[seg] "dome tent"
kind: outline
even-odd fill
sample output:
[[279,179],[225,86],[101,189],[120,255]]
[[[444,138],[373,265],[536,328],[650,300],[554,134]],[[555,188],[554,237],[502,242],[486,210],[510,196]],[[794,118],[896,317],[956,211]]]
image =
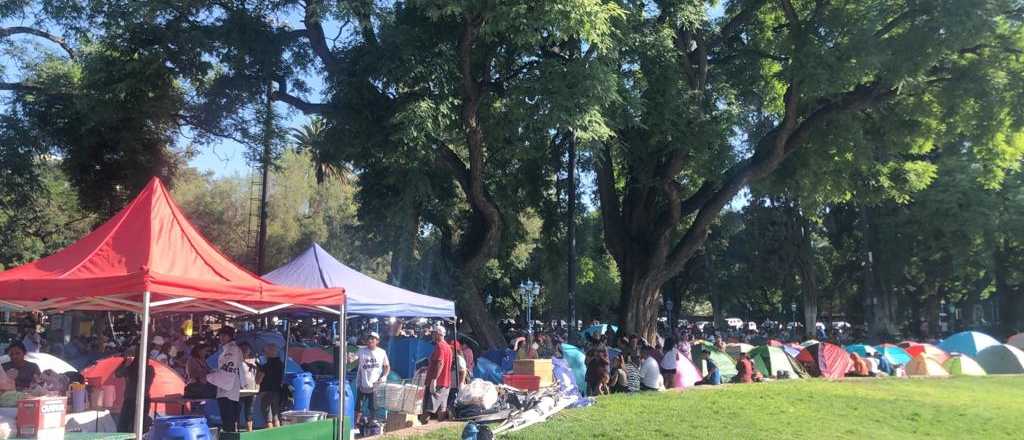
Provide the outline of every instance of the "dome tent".
[[960,353],[977,358],[978,353],[988,347],[996,345],[1000,345],[1000,343],[992,337],[982,333],[970,331],[960,332],[945,339],[939,343],[938,347],[948,353]]
[[943,377],[949,376],[949,373],[934,359],[923,354],[919,354],[913,357],[906,367],[907,375],[912,376]]
[[977,354],[977,361],[985,370],[989,374],[1024,374],[1024,352],[1013,346],[1005,344],[1000,344],[986,348]]
[[943,363],[943,367],[952,375],[957,376],[961,375],[966,376],[983,376],[987,375],[986,371],[973,359],[965,355],[955,355],[950,357],[947,361]]
[[839,346],[828,343],[819,343],[805,347],[795,359],[801,362],[808,372],[813,376],[837,379],[843,378],[850,369],[852,364],[849,354]]
[[780,372],[784,373],[788,373],[790,378],[800,378],[808,376],[807,372],[803,368],[799,363],[779,347],[765,345],[756,348],[750,351],[749,355],[755,367],[760,373],[766,377],[774,377],[778,376]]

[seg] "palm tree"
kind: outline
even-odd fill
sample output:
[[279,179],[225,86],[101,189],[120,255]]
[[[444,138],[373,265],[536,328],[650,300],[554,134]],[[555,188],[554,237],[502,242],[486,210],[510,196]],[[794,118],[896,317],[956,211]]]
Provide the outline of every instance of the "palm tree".
[[331,159],[327,139],[328,122],[323,118],[314,115],[309,122],[301,127],[291,129],[296,151],[309,153],[314,164],[317,184],[321,184],[329,177],[347,178],[344,167]]

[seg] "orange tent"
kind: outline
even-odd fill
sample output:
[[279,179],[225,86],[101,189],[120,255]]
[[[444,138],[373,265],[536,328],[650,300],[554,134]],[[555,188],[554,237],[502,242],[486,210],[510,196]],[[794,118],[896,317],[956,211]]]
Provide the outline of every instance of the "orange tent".
[[918,354],[907,364],[906,369],[908,376],[915,376],[944,377],[949,376],[949,373],[943,368],[941,364],[931,357],[923,354]]
[[904,348],[907,353],[912,357],[922,354],[931,358],[938,362],[940,365],[949,359],[949,355],[941,349],[931,344],[923,343],[918,344],[912,344]]
[[[113,385],[115,389],[115,399],[113,409],[119,412],[123,404],[125,382],[123,378],[117,377],[115,373],[117,369],[123,362],[124,358],[120,356],[112,356],[97,361],[83,370],[82,374],[87,380],[91,386],[98,386]],[[150,390],[150,397],[163,397],[169,395],[180,395],[184,394],[185,381],[178,373],[162,362],[149,360],[148,365],[154,368],[154,380]],[[180,414],[180,407],[174,405],[167,407],[163,404],[155,404],[156,411],[163,414]]]

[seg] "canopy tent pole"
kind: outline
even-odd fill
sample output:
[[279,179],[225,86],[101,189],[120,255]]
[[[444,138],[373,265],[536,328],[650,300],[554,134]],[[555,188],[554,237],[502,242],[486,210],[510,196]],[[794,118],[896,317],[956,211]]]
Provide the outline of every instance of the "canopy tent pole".
[[145,404],[145,391],[147,363],[148,363],[147,352],[149,333],[150,311],[150,305],[151,295],[149,291],[143,292],[142,317],[142,328],[139,346],[137,380],[135,409],[134,432],[136,439],[143,439],[143,424],[144,418],[148,409]]
[[[289,358],[290,327],[290,320],[286,318],[282,320],[285,328],[284,335],[285,339],[284,348],[283,346],[284,352],[281,356],[282,362],[282,367],[283,371],[287,372],[287,361]],[[287,387],[287,374],[282,374],[282,385]]]
[[[339,310],[340,311],[338,324],[339,344],[339,360],[338,364],[339,384],[339,390],[340,396],[338,421],[339,419],[338,434],[338,440],[345,440],[344,425],[344,420],[346,412],[346,392],[347,386],[345,374],[345,368],[347,349],[347,332],[346,305],[344,300],[340,305]],[[355,423],[354,419],[351,423]]]

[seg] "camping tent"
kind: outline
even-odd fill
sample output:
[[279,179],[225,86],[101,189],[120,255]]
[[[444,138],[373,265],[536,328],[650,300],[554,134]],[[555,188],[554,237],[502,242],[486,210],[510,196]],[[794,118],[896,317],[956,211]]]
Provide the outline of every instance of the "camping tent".
[[868,357],[874,355],[877,351],[874,347],[864,344],[852,344],[844,347],[845,350],[850,353],[855,353],[863,357]]
[[[134,200],[112,218],[81,239],[52,255],[0,273],[0,305],[37,310],[122,310],[141,313],[140,358],[146,360],[150,313],[154,311],[208,311],[250,313],[264,313],[289,306],[331,310],[335,307],[344,310],[344,289],[300,289],[275,285],[250,273],[227,258],[205,239],[187,219],[159,179],[153,178]],[[141,381],[137,390],[135,432],[137,438],[142,438],[143,390]],[[148,363],[140,361],[139,376]]]
[[834,379],[842,378],[850,370],[852,363],[848,353],[840,347],[836,345],[828,343],[819,343],[805,347],[796,358],[805,368],[811,375]]
[[983,376],[987,374],[985,370],[973,359],[965,355],[953,355],[943,363],[943,367],[952,375],[979,376]]
[[[731,381],[738,373],[735,361],[731,356],[724,352],[717,350],[711,343],[704,341],[697,341],[696,344],[704,351],[709,352],[709,358],[714,365],[718,368],[722,381],[725,382]],[[699,354],[694,353],[695,359],[700,359]]]
[[986,348],[979,353],[976,359],[979,364],[983,367],[988,374],[1020,374],[1024,373],[1024,352],[1013,346],[1006,344],[1000,344]]
[[345,287],[348,314],[402,317],[435,317],[450,318],[455,316],[455,307],[453,301],[417,293],[379,281],[341,263],[315,242],[304,252],[286,264],[264,275],[263,278],[280,285],[308,288]]
[[1023,350],[1024,350],[1024,333],[1019,333],[1013,336],[1008,339],[1007,344],[1012,345]]
[[[122,356],[113,356],[101,359],[84,369],[81,373],[92,386],[101,386],[112,385],[115,390],[114,408],[120,409],[123,403],[125,382],[123,378],[115,376],[116,370],[120,367],[124,360]],[[148,365],[154,368],[154,379],[150,391],[150,397],[163,397],[169,395],[180,395],[184,393],[185,380],[176,372],[164,363],[152,360],[148,360]],[[180,407],[176,405],[170,405],[156,404],[157,413],[168,414],[180,414]]]
[[[50,354],[38,352],[28,352],[25,357],[26,361],[36,364],[41,372],[51,370],[59,374],[70,372],[77,372],[78,370],[65,361]],[[9,355],[4,355],[0,357],[0,363],[5,363],[10,361]]]
[[990,346],[999,345],[1000,343],[992,337],[982,333],[970,331],[965,331],[953,335],[945,339],[938,344],[938,347],[948,353],[961,353],[976,358],[979,352]]
[[744,343],[727,343],[725,349],[726,353],[733,357],[734,359],[738,359],[742,353],[747,353],[756,348],[752,345]]
[[923,354],[919,354],[913,357],[911,361],[907,364],[906,371],[909,376],[917,376],[944,377],[949,376],[949,373],[934,359],[929,356]]
[[906,347],[903,347],[906,352],[912,357],[923,354],[935,360],[940,364],[944,363],[949,357],[947,353],[941,349],[931,344],[924,343],[920,344],[912,344]]
[[780,372],[787,375],[791,378],[796,378],[808,376],[806,372],[798,362],[797,362],[782,349],[775,346],[764,345],[755,348],[748,353],[755,367],[760,373],[766,377],[774,377],[778,376]]
[[874,347],[891,365],[904,365],[910,362],[912,358],[905,350],[895,345],[889,344],[882,344]]

